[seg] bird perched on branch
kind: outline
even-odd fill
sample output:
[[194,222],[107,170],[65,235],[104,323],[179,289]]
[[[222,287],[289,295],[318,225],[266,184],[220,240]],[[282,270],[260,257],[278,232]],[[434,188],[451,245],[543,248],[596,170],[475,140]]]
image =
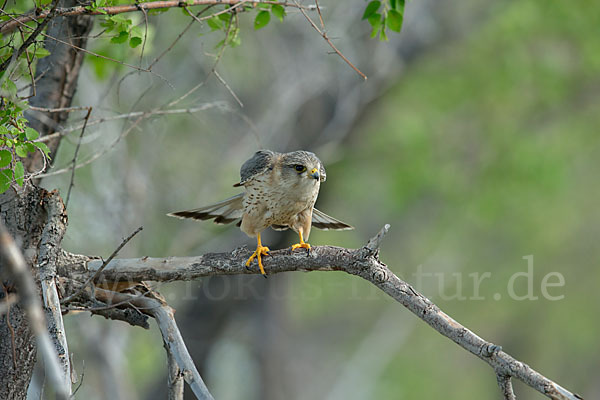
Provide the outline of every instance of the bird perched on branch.
[[234,187],[244,187],[244,192],[215,204],[195,209],[167,214],[170,216],[200,220],[214,219],[214,223],[223,224],[236,223],[249,237],[257,237],[257,249],[246,262],[247,268],[256,257],[261,274],[265,275],[261,257],[268,254],[269,248],[261,244],[261,232],[268,227],[278,230],[293,229],[299,236],[299,243],[292,245],[292,251],[301,248],[310,249],[310,244],[305,242],[309,237],[312,225],[320,229],[344,230],[353,228],[349,225],[325,214],[314,208],[321,182],[326,181],[326,174],[322,163],[315,154],[305,151],[297,151],[286,153],[279,153],[267,150],[260,150],[243,164],[240,171],[241,179]]

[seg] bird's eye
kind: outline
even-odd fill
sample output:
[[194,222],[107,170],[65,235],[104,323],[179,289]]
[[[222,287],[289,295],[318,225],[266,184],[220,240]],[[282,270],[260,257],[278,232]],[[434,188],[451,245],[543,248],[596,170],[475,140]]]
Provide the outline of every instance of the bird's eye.
[[296,167],[294,167],[296,171],[301,172],[299,173],[306,171],[306,167],[302,165],[298,164],[296,165],[294,166]]

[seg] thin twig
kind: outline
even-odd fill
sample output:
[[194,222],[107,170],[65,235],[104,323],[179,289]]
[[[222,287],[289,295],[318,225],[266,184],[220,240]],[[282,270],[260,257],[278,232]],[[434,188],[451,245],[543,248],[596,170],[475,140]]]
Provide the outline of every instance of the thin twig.
[[[42,32],[38,33],[45,37],[72,48],[90,55],[120,64],[133,69],[143,72],[150,72],[154,74],[160,78],[166,81],[166,79],[160,75],[148,69],[141,68],[112,58],[110,57],[99,54],[73,44],[62,40]],[[4,10],[0,9],[0,13],[8,17],[18,25],[19,25],[30,30],[35,30],[20,20],[5,12]],[[2,33],[1,30],[0,28],[0,33]]]
[[[107,147],[95,154],[85,161],[80,163],[75,166],[76,169],[80,168],[92,163],[99,158],[106,154],[111,150],[137,126],[145,117],[141,116],[137,119],[124,131]],[[71,166],[39,175],[40,178],[56,175],[71,171]]]
[[72,171],[68,190],[65,203],[65,210],[68,206],[72,189],[74,185],[75,172],[78,153],[81,145],[81,141],[85,132],[90,115],[91,115],[92,107],[88,107],[86,116],[84,122],[74,154],[72,162]]
[[[3,61],[0,65],[0,71],[5,71],[10,64],[19,58],[22,53],[29,47],[45,27],[48,23],[54,16],[56,12],[57,6],[60,0],[54,0],[48,13],[48,18],[44,19],[41,23],[39,23],[35,29],[28,26],[24,24],[22,24],[33,32],[30,35],[17,50],[13,52],[12,56]],[[8,15],[2,10],[0,10],[3,14]],[[23,35],[22,30],[20,35]]]
[[240,107],[244,107],[243,103],[232,89],[227,83],[220,75],[215,69],[213,72],[216,78],[222,83],[239,105]]
[[[332,42],[325,31],[320,29],[315,23],[308,15],[304,9],[299,7],[300,11],[311,25],[323,38],[327,42],[337,55],[341,57],[347,64],[365,80],[367,80],[367,76],[363,73],[351,62],[342,54]],[[320,10],[316,2],[317,9],[319,13],[319,16],[321,16]],[[294,0],[294,2],[298,7],[299,5],[297,1],[298,0]]]
[[71,107],[53,108],[46,108],[33,106],[29,106],[29,109],[36,111],[52,113],[72,112],[73,111],[87,110],[91,107],[87,106],[75,106]]
[[9,311],[11,306],[16,303],[18,299],[17,295],[10,293],[0,301],[0,316],[5,315],[3,314],[8,314]]
[[104,269],[112,260],[125,245],[138,233],[143,230],[143,226],[139,226],[133,233],[123,240],[119,246],[115,249],[108,259],[106,259],[96,273],[89,278],[80,289],[73,294],[65,298],[61,302],[61,304],[65,304],[80,295],[90,284],[95,282],[97,278],[101,275]]
[[[216,101],[214,102],[206,103],[200,106],[196,107],[181,109],[158,109],[147,111],[136,111],[107,117],[103,117],[95,119],[91,119],[88,124],[88,127],[104,123],[104,122],[122,119],[127,119],[135,117],[143,117],[144,119],[159,115],[180,114],[190,114],[214,108],[219,108],[228,111],[232,111],[227,102],[221,101]],[[83,123],[82,123],[61,130],[61,131],[46,135],[36,140],[40,142],[45,142],[49,140],[64,136],[69,133],[74,131],[79,130],[83,127]],[[81,109],[87,109],[87,107],[81,107]]]
[[[27,62],[28,70],[31,80],[32,86],[32,91],[30,96],[26,97],[27,98],[36,96],[36,92],[35,77],[32,68],[32,60],[30,59],[29,52],[25,51],[26,58]],[[19,32],[22,40],[25,41],[24,35],[21,29],[19,29]]]

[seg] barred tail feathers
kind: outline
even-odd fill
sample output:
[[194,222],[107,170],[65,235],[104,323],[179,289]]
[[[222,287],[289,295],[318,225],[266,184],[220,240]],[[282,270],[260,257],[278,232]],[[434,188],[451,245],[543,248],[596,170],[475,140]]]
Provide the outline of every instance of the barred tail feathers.
[[314,208],[312,216],[312,225],[317,228],[324,230],[350,230],[355,228],[326,214]]
[[242,205],[243,193],[237,195],[217,203],[207,206],[195,209],[170,213],[166,215],[182,219],[208,220],[213,219],[216,224],[228,224],[240,220],[243,215]]

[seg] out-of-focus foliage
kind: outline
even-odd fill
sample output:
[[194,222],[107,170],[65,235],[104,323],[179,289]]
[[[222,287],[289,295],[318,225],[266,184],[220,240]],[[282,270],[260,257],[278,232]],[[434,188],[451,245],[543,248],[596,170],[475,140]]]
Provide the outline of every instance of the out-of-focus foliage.
[[[351,149],[344,154],[343,161],[329,168],[331,191],[342,195],[329,205],[351,213],[364,235],[375,232],[383,223],[390,222],[393,228],[383,246],[382,259],[409,282],[418,284],[417,271],[425,272],[419,288],[455,318],[520,359],[584,397],[598,397],[599,389],[590,371],[598,370],[600,359],[594,339],[600,334],[598,317],[600,296],[594,286],[599,282],[600,194],[600,138],[597,131],[600,124],[600,36],[594,34],[600,21],[600,4],[587,1],[581,8],[559,1],[498,2],[489,19],[460,42],[447,43],[410,67],[400,82],[382,99],[358,128]],[[470,356],[439,337],[437,333],[420,323],[413,326],[408,312],[399,316],[411,327],[388,333],[400,337],[388,350],[393,352],[366,398],[497,399],[494,375]],[[312,287],[327,278],[326,294],[308,300],[312,311],[307,315],[307,302],[294,302],[292,307],[305,317],[297,324],[307,330],[334,307],[339,319],[355,324],[353,333],[346,332],[346,361],[360,346],[351,339],[362,334],[362,326],[384,300],[370,301],[370,288],[342,276],[324,278],[311,275],[302,278]],[[533,300],[515,300],[509,296],[509,283],[516,272],[528,272],[528,255],[534,255],[532,280],[523,275],[512,281],[517,296],[527,296],[531,281]],[[564,286],[549,287],[546,292],[560,300],[548,301],[541,289],[544,276],[557,273],[564,277]],[[544,397],[516,383],[519,398],[536,399]],[[476,293],[472,274],[479,277],[490,272]],[[316,241],[327,241],[325,234],[318,233]]]

